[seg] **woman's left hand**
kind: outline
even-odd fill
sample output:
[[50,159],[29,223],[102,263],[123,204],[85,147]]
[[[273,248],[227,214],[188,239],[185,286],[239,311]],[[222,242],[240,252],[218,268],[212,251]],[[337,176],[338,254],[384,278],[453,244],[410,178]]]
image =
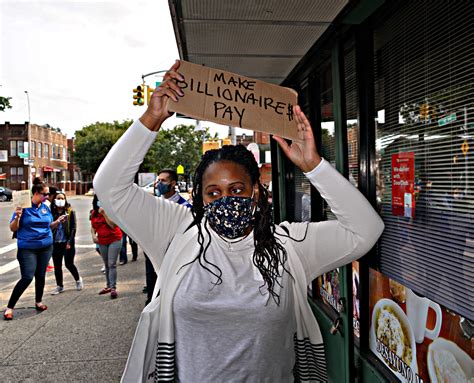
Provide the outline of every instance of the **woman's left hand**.
[[308,172],[312,170],[320,163],[321,159],[317,151],[312,129],[312,128],[307,118],[299,106],[295,106],[293,110],[298,131],[299,142],[294,141],[289,145],[286,140],[277,136],[273,136],[280,146],[282,150],[289,159],[304,172]]

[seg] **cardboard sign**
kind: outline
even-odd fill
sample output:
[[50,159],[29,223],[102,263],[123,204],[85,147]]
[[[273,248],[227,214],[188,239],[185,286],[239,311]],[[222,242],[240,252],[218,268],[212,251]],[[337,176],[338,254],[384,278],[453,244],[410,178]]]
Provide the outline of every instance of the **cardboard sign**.
[[31,194],[29,190],[23,190],[21,191],[13,191],[13,197],[12,195],[13,201],[13,206],[16,207],[26,208],[30,208],[32,207],[31,198]]
[[171,100],[169,110],[175,112],[181,113],[193,118],[272,134],[298,141],[297,128],[293,113],[293,106],[297,104],[297,94],[294,90],[232,73],[195,64],[181,60],[178,71],[184,76],[184,82],[177,82],[184,94],[177,103]]
[[392,215],[404,216],[410,218],[414,218],[415,207],[414,188],[414,175],[415,171],[414,167],[414,152],[403,152],[392,155]]

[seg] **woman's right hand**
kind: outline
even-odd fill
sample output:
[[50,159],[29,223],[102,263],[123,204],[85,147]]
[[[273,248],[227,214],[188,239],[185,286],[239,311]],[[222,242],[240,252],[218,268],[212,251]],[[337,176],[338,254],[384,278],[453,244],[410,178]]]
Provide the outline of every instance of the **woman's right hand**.
[[22,213],[22,208],[20,207],[16,207],[15,212],[16,215],[15,218],[18,222],[19,221],[21,217]]
[[179,97],[184,95],[182,91],[175,81],[183,81],[184,77],[177,72],[180,64],[180,60],[176,60],[175,64],[167,71],[160,85],[156,88],[151,97],[150,102],[146,111],[139,120],[149,129],[153,131],[158,131],[164,121],[172,115],[168,110],[169,99],[171,98],[173,101],[177,102]]

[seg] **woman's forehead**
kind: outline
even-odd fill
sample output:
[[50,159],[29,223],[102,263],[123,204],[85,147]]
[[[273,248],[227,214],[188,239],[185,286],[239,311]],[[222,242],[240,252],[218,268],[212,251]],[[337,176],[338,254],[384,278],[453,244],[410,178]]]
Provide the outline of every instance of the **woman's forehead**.
[[215,162],[208,166],[204,172],[203,177],[203,187],[214,184],[218,185],[229,184],[237,182],[241,182],[247,184],[251,184],[251,178],[249,174],[244,166],[232,161],[224,160],[220,160],[222,161]]

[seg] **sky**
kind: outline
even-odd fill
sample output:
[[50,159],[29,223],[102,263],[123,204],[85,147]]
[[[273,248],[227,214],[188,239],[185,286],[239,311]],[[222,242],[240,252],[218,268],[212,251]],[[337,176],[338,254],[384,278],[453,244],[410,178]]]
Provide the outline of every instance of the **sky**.
[[[145,106],[133,106],[133,89],[141,83],[141,75],[167,69],[179,58],[167,0],[105,0],[101,1],[83,0],[0,0],[0,96],[11,97],[12,108],[0,113],[0,122],[23,123],[28,120],[28,96],[30,105],[30,122],[41,125],[48,124],[73,137],[76,130],[95,122],[111,122],[115,120],[136,119],[145,111]],[[211,133],[218,132],[221,137],[227,136],[227,128],[209,122],[201,125],[211,127]],[[180,123],[191,124],[194,120],[169,118],[164,126],[168,129]],[[152,86],[158,78],[152,76],[147,79]]]

